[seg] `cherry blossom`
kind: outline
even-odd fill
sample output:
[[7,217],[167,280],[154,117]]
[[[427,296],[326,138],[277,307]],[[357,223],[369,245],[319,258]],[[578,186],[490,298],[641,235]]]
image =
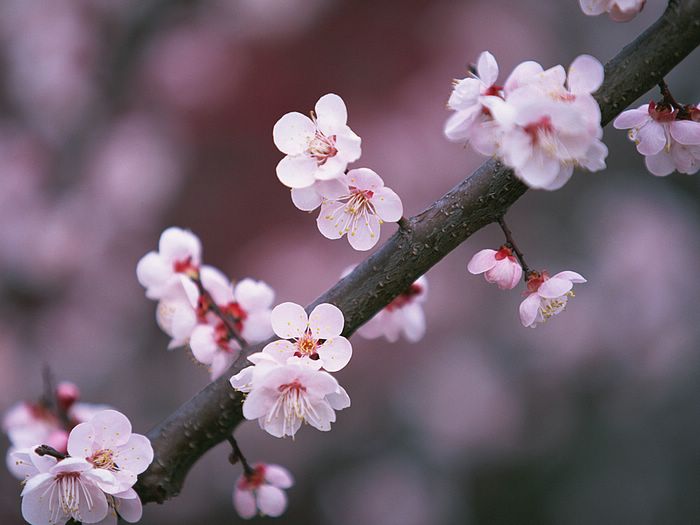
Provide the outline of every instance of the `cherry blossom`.
[[132,434],[131,424],[127,417],[121,413],[114,410],[106,410],[97,414],[89,421],[78,425],[71,431],[68,441],[68,453],[73,458],[81,458],[97,470],[103,470],[111,473],[117,482],[112,481],[110,486],[99,485],[106,493],[117,494],[130,489],[136,481],[137,475],[145,471],[153,459],[153,449],[147,437],[139,434]]
[[107,470],[94,468],[92,464],[83,458],[71,457],[58,461],[52,457],[46,456],[42,457],[31,451],[24,456],[23,462],[29,472],[22,494],[22,514],[24,519],[32,525],[63,525],[70,519],[85,523],[97,523],[104,519],[108,512],[108,504],[103,488],[114,490],[119,485],[113,473]]
[[665,104],[652,101],[635,109],[625,111],[616,118],[613,124],[616,129],[629,129],[628,136],[636,145],[638,152],[645,156],[645,164],[651,173],[658,176],[665,176],[676,170],[682,173],[696,173],[700,167],[700,122],[692,121],[692,110],[696,106],[690,106],[685,119],[681,117],[680,112]]
[[115,494],[105,494],[108,504],[109,509],[107,515],[98,525],[118,525],[118,516],[123,520],[132,523],[136,523],[141,519],[143,511],[141,501],[134,488],[130,488],[125,491]]
[[534,328],[537,324],[545,322],[550,318],[557,315],[565,309],[569,299],[574,297],[573,283],[585,283],[586,279],[576,272],[570,271],[564,271],[550,277],[547,272],[531,272],[527,280],[527,291],[523,293],[526,297],[520,306],[520,316],[523,326]]
[[396,222],[401,218],[403,211],[401,200],[395,192],[384,186],[383,180],[373,170],[366,168],[352,169],[343,177],[347,189],[344,195],[323,198],[320,214],[317,220],[318,230],[328,239],[338,239],[347,234],[350,245],[356,250],[363,251],[371,249],[379,240],[380,227],[383,222]]
[[522,267],[513,253],[512,249],[503,244],[498,251],[490,249],[485,249],[476,253],[469,262],[467,268],[470,273],[477,275],[483,273],[487,282],[496,284],[502,290],[508,290],[514,288],[518,283],[522,276]]
[[444,132],[447,138],[454,141],[470,140],[477,127],[490,119],[490,113],[481,101],[481,97],[500,96],[503,88],[495,84],[499,72],[498,65],[493,55],[487,51],[483,51],[477,60],[476,73],[466,78],[454,81],[454,87],[447,104],[448,108],[455,111],[445,124]]
[[371,339],[383,336],[390,342],[396,342],[402,334],[409,342],[417,342],[425,335],[426,323],[422,305],[427,297],[428,286],[426,276],[421,276],[404,292],[398,296],[364,325],[358,329],[358,333],[364,337]]
[[317,180],[330,180],[342,176],[348,164],[357,160],[361,154],[361,139],[347,125],[347,110],[342,98],[335,94],[328,94],[321,97],[315,107],[315,111],[310,118],[298,112],[288,113],[278,120],[273,129],[273,140],[278,149],[286,155],[277,166],[277,176],[282,183],[291,188],[304,188],[310,186]]
[[350,406],[350,400],[345,391],[329,373],[307,366],[298,359],[292,362],[264,368],[264,372],[254,379],[252,387],[243,404],[243,414],[246,419],[251,420],[257,419],[260,427],[275,437],[294,436],[304,421],[321,431],[329,431],[336,418],[335,411]]
[[[158,325],[171,339],[167,348],[171,350],[186,345],[189,341],[191,335],[198,322],[197,312],[191,301],[186,289],[194,285],[188,277],[179,276],[180,286],[173,285],[158,303],[156,310],[156,321]],[[195,291],[190,293],[197,294],[195,285]]]
[[320,304],[313,309],[310,315],[307,315],[303,307],[295,303],[287,302],[276,306],[272,311],[271,322],[275,334],[283,339],[270,343],[263,349],[264,353],[280,356],[281,362],[300,359],[315,361],[314,367],[323,368],[330,372],[335,372],[346,366],[352,355],[352,347],[349,341],[341,335],[344,327],[344,317],[342,311],[334,305],[327,303]]
[[277,517],[284,513],[287,506],[287,497],[283,489],[289,489],[293,484],[293,478],[288,470],[278,465],[261,463],[254,465],[252,473],[245,473],[240,476],[235,485],[233,495],[233,504],[238,514],[245,519],[250,519],[259,513],[264,516]]
[[312,211],[316,209],[326,200],[334,200],[340,198],[348,194],[349,190],[344,177],[326,181],[316,181],[310,186],[303,188],[295,188],[291,189],[291,197],[294,205],[299,209],[303,211]]
[[160,237],[158,251],[149,252],[137,264],[137,277],[141,285],[146,288],[146,297],[157,300],[163,298],[173,286],[178,286],[181,282],[178,275],[192,275],[198,272],[201,261],[201,242],[192,232],[175,227],[170,227],[163,232]]
[[645,0],[579,0],[582,11],[587,15],[592,16],[596,16],[601,14],[607,12],[612,20],[619,22],[626,22],[633,18],[641,11],[645,4]]

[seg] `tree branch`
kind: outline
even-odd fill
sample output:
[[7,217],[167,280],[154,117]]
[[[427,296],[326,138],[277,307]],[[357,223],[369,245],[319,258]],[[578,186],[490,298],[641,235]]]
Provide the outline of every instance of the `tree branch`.
[[[418,278],[476,231],[497,220],[527,190],[526,186],[514,177],[512,171],[496,160],[490,160],[421,213],[404,222],[402,228],[377,251],[308,307],[324,302],[333,303],[343,311],[346,320],[344,335],[349,336]],[[231,388],[228,377],[248,365],[246,356],[262,349],[265,343],[245,348],[227,374],[210,384],[149,433],[155,452],[155,460],[147,471],[141,475],[136,488],[144,502],[160,502],[177,495],[191,466],[210,448],[227,438],[242,419],[242,395]],[[595,96],[601,106],[603,125],[607,124],[626,107],[655,85],[700,43],[700,0],[672,0],[660,19],[631,44],[627,46],[605,66],[605,81]]]

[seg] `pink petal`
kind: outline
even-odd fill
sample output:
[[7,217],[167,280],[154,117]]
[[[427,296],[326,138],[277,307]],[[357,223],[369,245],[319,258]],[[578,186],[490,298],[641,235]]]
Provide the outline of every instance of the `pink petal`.
[[273,140],[277,148],[283,153],[294,156],[299,155],[307,149],[310,141],[314,138],[316,131],[316,127],[310,118],[298,112],[290,112],[281,117],[273,127]]
[[122,470],[128,470],[136,474],[140,474],[146,470],[153,460],[154,454],[152,446],[149,439],[145,436],[140,434],[132,434],[126,444],[119,447],[116,450],[118,458],[116,462]]
[[210,367],[210,377],[212,381],[216,380],[223,375],[233,363],[238,355],[238,348],[235,353],[221,351],[214,354]]
[[477,63],[477,70],[478,76],[483,83],[488,86],[495,84],[499,71],[497,62],[493,55],[489,51],[485,51],[480,54]]
[[276,174],[281,183],[290,188],[303,188],[312,185],[315,180],[315,173],[317,169],[317,163],[313,158],[303,155],[297,156],[286,156],[279,162],[276,168]]
[[614,120],[613,125],[615,129],[621,129],[640,128],[645,123],[651,119],[648,112],[648,103],[639,108],[625,111],[623,112]]
[[287,498],[285,492],[278,488],[270,485],[263,484],[256,491],[257,504],[261,512],[265,515],[273,517],[277,517],[283,514],[287,506]]
[[345,211],[345,204],[335,201],[330,201],[322,204],[320,213],[317,219],[317,226],[321,234],[328,239],[336,239],[341,238],[346,232],[345,228],[351,217]]
[[672,173],[676,168],[672,158],[670,154],[664,150],[655,155],[645,156],[645,164],[649,172],[656,176],[666,176]]
[[[22,500],[21,505],[22,515],[25,521],[34,525],[51,525],[56,522],[52,518],[52,513],[49,509],[51,501],[53,503],[52,507],[58,504],[57,495],[45,494],[53,481],[53,477],[49,474],[40,474],[29,479],[22,492]],[[65,516],[60,510],[60,505],[58,508],[58,516],[59,520]]]
[[271,287],[262,281],[257,281],[249,278],[245,278],[237,283],[234,290],[235,300],[249,313],[255,311],[270,308],[274,300],[274,292]]
[[94,446],[95,436],[95,431],[93,425],[90,423],[80,423],[71,430],[68,441],[67,453],[71,456],[81,458],[86,458],[91,456],[93,452],[99,448]]
[[371,214],[364,217],[360,217],[356,222],[354,226],[348,233],[348,241],[353,248],[359,251],[365,251],[371,249],[379,241],[380,231],[380,222],[376,215]]
[[539,63],[532,61],[527,61],[520,64],[512,71],[505,83],[504,88],[506,95],[527,84],[532,82],[534,76],[543,72],[543,68]]
[[520,304],[519,311],[522,325],[526,327],[532,326],[535,321],[541,302],[540,296],[536,293],[531,294]]
[[325,163],[320,166],[317,166],[313,174],[315,179],[321,181],[326,181],[338,179],[343,177],[348,162],[339,155],[335,155],[334,157],[327,159]]
[[327,339],[325,343],[318,348],[318,353],[320,358],[323,362],[323,368],[330,372],[335,372],[344,368],[352,357],[352,347],[349,341],[345,338],[341,336],[331,338]]
[[264,476],[266,482],[274,486],[282,489],[286,489],[292,486],[294,482],[291,474],[287,469],[277,465],[267,464],[265,467],[265,472]]
[[559,277],[553,277],[543,282],[536,293],[541,297],[546,298],[557,298],[562,296],[572,289],[572,283],[570,280]]
[[309,327],[314,338],[319,339],[326,339],[338,336],[342,333],[344,326],[344,317],[342,311],[334,305],[329,303],[324,303],[316,306],[311,313],[309,317]]
[[[279,340],[268,344],[263,348],[262,352],[273,358],[277,363],[282,364],[286,363],[289,357],[293,357],[296,351],[296,346],[288,340]],[[248,357],[253,357],[254,354]]]
[[414,343],[420,340],[424,336],[426,329],[426,324],[424,312],[420,304],[412,303],[402,308],[403,326],[403,332],[407,340]]
[[392,190],[386,187],[376,190],[371,201],[377,215],[383,222],[396,222],[403,216],[403,207],[400,197]]
[[140,521],[143,513],[141,500],[132,488],[125,492],[114,496],[118,499],[117,509],[121,518],[130,523],[135,523]]
[[305,211],[313,211],[321,205],[322,199],[316,189],[316,184],[303,188],[291,188],[291,196],[293,204],[300,210]]
[[305,332],[308,326],[308,317],[305,311],[300,305],[290,302],[286,302],[276,306],[272,311],[271,316],[271,322],[273,330],[278,336],[284,339],[300,338]]
[[488,282],[496,283],[501,290],[509,290],[514,288],[519,282],[522,275],[522,269],[519,263],[511,261],[507,258],[497,262],[493,268],[485,273],[485,277]]
[[201,243],[198,237],[191,232],[177,227],[170,227],[163,232],[159,240],[159,251],[160,255],[171,261],[182,260],[192,257],[194,263],[198,264],[201,257]]
[[495,258],[496,251],[491,249],[485,249],[478,252],[472,257],[467,266],[468,271],[473,274],[476,275],[483,273],[493,268],[497,262]]
[[568,75],[568,87],[571,92],[576,94],[591,93],[595,92],[603,82],[604,76],[604,69],[602,64],[595,58],[589,55],[584,54],[577,57],[572,63],[569,68]]
[[109,508],[105,495],[98,486],[86,483],[83,490],[88,494],[81,494],[78,504],[78,515],[82,524],[96,523],[104,519],[107,515]]
[[655,122],[649,122],[637,131],[637,137],[638,141],[637,146],[637,150],[642,154],[646,156],[650,155],[654,155],[658,153],[665,147],[667,139],[663,125]]
[[241,518],[249,519],[255,516],[257,512],[257,509],[254,495],[251,491],[239,489],[236,485],[233,495],[233,501],[234,507]]
[[348,128],[346,128],[345,132],[336,134],[336,148],[338,151],[337,156],[341,158],[346,163],[350,163],[359,159],[361,155],[361,138],[358,136]]
[[476,121],[482,109],[480,104],[476,104],[464,110],[460,110],[450,116],[447,121],[444,127],[444,134],[449,140],[456,141],[467,140],[470,138],[470,134],[472,127]]
[[[168,281],[172,275],[173,271],[171,266],[157,253],[152,251],[147,254],[139,260],[136,270],[137,278],[140,284],[147,289],[151,287],[163,287]],[[154,290],[146,295],[152,299],[159,299],[158,291]]]
[[338,130],[346,125],[347,121],[347,109],[345,104],[341,97],[335,94],[331,93],[323,96],[319,99],[315,106],[315,110],[318,126],[321,131],[328,136],[332,135]]
[[243,404],[243,414],[246,419],[251,420],[257,419],[266,415],[276,398],[272,390],[260,388],[254,388],[247,396]]
[[681,121],[675,121],[670,124],[670,133],[673,138],[674,139],[681,144],[688,145],[696,145],[700,144],[700,122],[696,122],[688,120],[683,120]]
[[268,310],[262,310],[249,313],[243,324],[243,329],[241,334],[245,340],[251,343],[258,343],[266,340],[272,336],[273,332],[271,324],[271,312]]
[[113,448],[127,442],[132,431],[132,427],[128,418],[123,414],[115,410],[105,410],[97,413],[89,422],[93,425],[95,432],[95,443],[103,448]]
[[554,278],[560,278],[569,280],[574,283],[583,283],[588,282],[583,276],[576,272],[570,271],[562,271],[551,277]]
[[574,167],[570,164],[566,164],[560,166],[559,172],[555,178],[548,184],[542,186],[541,190],[542,189],[549,191],[554,191],[559,189],[565,185],[569,180],[573,174]]
[[348,185],[363,190],[367,190],[376,191],[384,187],[383,181],[379,175],[371,169],[365,168],[358,168],[349,171],[347,174]]
[[541,152],[536,152],[526,163],[515,170],[516,175],[520,177],[527,185],[533,188],[544,188],[555,181],[560,170],[560,164],[558,160],[548,156]]
[[338,385],[337,391],[327,394],[325,398],[328,403],[332,409],[337,410],[342,410],[351,406],[351,402],[349,397],[347,393],[344,388]]

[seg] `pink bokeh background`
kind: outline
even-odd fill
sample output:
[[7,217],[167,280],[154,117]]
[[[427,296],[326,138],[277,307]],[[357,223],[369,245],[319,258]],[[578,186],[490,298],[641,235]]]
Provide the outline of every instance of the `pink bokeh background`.
[[[487,48],[498,58],[503,78],[517,63],[531,58],[547,66],[565,64],[584,51],[606,61],[659,17],[665,2],[650,0],[642,14],[626,25],[582,15],[576,1],[272,0],[149,1],[143,0],[4,0],[0,12],[0,410],[41,393],[41,365],[48,363],[57,377],[79,383],[85,401],[108,403],[126,413],[143,434],[204,386],[209,376],[183,349],[166,352],[167,338],[154,324],[155,305],[146,299],[134,275],[138,258],[155,247],[160,232],[170,224],[192,229],[203,240],[205,259],[236,279],[250,276],[274,287],[277,302],[309,303],[334,283],[346,267],[364,259],[343,240],[330,242],[317,232],[313,216],[296,210],[274,172],[281,155],[272,144],[271,127],[285,111],[309,111],[321,94],[338,92],[349,106],[349,124],[363,139],[362,165],[376,170],[403,199],[406,216],[417,214],[466,176],[484,160],[441,134],[452,77],[464,77],[467,65]],[[249,459],[285,464],[296,476],[288,512],[277,522],[340,525],[544,524],[700,523],[700,282],[695,275],[700,257],[700,178],[675,174],[659,180],[648,173],[623,132],[607,129],[608,170],[594,174],[578,173],[560,192],[529,192],[509,212],[511,228],[533,267],[576,270],[588,278],[564,314],[533,331],[519,325],[517,290],[506,294],[465,271],[473,252],[503,242],[495,225],[480,231],[429,272],[428,333],[419,344],[370,341],[354,336],[354,360],[338,375],[354,405],[341,413],[330,434],[304,428],[294,441],[275,439],[248,422],[235,434]],[[142,523],[236,523],[230,495],[240,467],[227,464],[228,449],[220,444],[192,469],[181,495],[163,506],[148,504]],[[667,78],[676,98],[689,103],[700,101],[700,55],[696,51]],[[21,523],[19,485],[4,469],[0,473],[0,523]],[[384,239],[396,228],[386,224]]]

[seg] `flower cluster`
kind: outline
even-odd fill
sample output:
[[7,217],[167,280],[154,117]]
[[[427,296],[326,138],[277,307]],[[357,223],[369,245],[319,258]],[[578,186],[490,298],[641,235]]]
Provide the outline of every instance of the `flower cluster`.
[[19,479],[24,479],[23,471],[17,469],[17,465],[13,457],[13,452],[40,444],[45,444],[62,453],[67,452],[68,435],[71,429],[77,425],[93,417],[95,413],[109,408],[108,406],[78,402],[80,396],[78,388],[73,382],[61,382],[56,387],[51,399],[42,399],[37,402],[22,401],[11,407],[3,417],[2,428],[7,435],[11,445],[7,453],[6,460],[8,468],[13,475]]
[[607,12],[612,20],[619,22],[625,22],[630,20],[636,16],[643,8],[646,0],[579,0],[580,6],[583,12],[587,15],[592,16],[596,16]]
[[303,211],[312,211],[322,206],[317,222],[318,230],[328,239],[338,239],[347,234],[349,243],[354,249],[362,251],[371,249],[379,240],[380,227],[383,222],[397,222],[403,214],[402,203],[397,194],[385,186],[378,174],[367,168],[347,170],[347,165],[359,159],[361,154],[361,140],[347,125],[347,109],[342,99],[336,94],[327,94],[320,98],[310,118],[298,112],[286,113],[273,127],[273,140],[278,149],[286,155],[277,165],[277,175],[280,181],[291,189],[292,201],[297,208]]
[[[561,272],[551,277],[546,271],[541,272],[527,271],[525,277],[526,289],[523,293],[524,299],[519,308],[521,323],[526,327],[534,327],[538,324],[546,321],[564,310],[569,299],[574,297],[573,284],[587,282],[580,274],[570,271]],[[503,245],[497,251],[489,249],[481,250],[472,257],[467,267],[469,272],[473,274],[483,274],[487,282],[495,284],[502,290],[509,290],[515,287],[523,275],[523,269],[511,246]]]
[[456,112],[446,121],[445,134],[452,141],[466,141],[480,154],[500,157],[529,187],[551,190],[559,189],[569,180],[576,166],[592,171],[604,169],[608,149],[601,141],[600,109],[592,95],[600,86],[603,80],[603,67],[597,59],[587,55],[578,56],[571,65],[567,74],[561,65],[544,70],[540,64],[530,61],[522,63],[515,68],[503,85],[497,85],[498,66],[494,57],[489,52],[483,52],[478,59],[476,70],[470,77],[455,81],[453,91],[448,102],[448,108]]
[[352,353],[351,343],[341,335],[344,327],[344,316],[336,306],[326,303],[316,306],[308,317],[302,306],[292,303],[282,303],[273,309],[271,317],[272,327],[276,335],[281,338],[265,346],[261,352],[252,354],[248,358],[253,364],[232,377],[231,384],[235,389],[247,393],[243,406],[243,414],[246,419],[253,420],[257,419],[260,427],[275,437],[294,436],[303,422],[323,431],[328,431],[335,420],[335,411],[350,407],[350,400],[346,392],[330,373],[342,369],[350,360]]
[[234,286],[224,274],[214,267],[201,264],[201,242],[192,232],[173,227],[165,230],[160,238],[158,251],[148,253],[137,264],[137,277],[146,290],[147,297],[158,301],[156,317],[159,326],[172,338],[169,349],[189,344],[195,359],[210,367],[212,380],[221,376],[239,354],[241,341],[254,343],[263,341],[272,335],[270,324],[270,309],[274,300],[274,292],[265,282],[243,279]]
[[636,145],[638,152],[644,155],[646,168],[655,176],[666,176],[675,171],[687,174],[694,174],[700,170],[700,110],[697,105],[680,106],[665,101],[657,102],[652,101],[635,109],[625,111],[616,118],[613,124],[616,129],[629,129],[628,136]]
[[365,324],[358,329],[358,333],[365,338],[372,339],[384,336],[390,342],[396,342],[401,335],[410,342],[417,342],[425,335],[426,323],[422,303],[427,299],[428,285],[426,276],[421,276],[403,292]]
[[24,484],[22,494],[22,516],[32,525],[62,525],[71,519],[84,523],[117,524],[117,516],[131,523],[140,520],[142,512],[141,501],[132,487],[136,483],[138,475],[145,471],[153,460],[153,451],[149,440],[144,435],[132,434],[131,424],[126,416],[114,410],[105,410],[97,413],[89,420],[79,424],[72,429],[67,439],[67,455],[47,447],[38,442],[29,447],[13,451],[12,456],[16,466],[16,472],[21,473]]

